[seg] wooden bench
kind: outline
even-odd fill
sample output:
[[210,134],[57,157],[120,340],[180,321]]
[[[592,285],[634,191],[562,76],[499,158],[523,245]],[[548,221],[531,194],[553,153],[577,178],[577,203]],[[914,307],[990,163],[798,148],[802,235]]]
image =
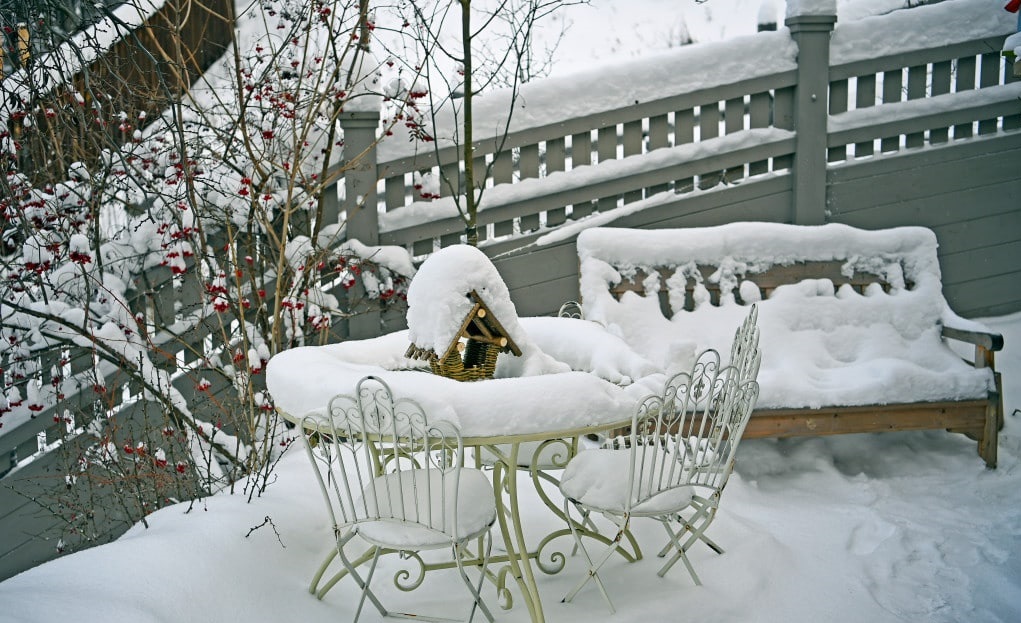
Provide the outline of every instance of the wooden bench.
[[[745,433],[747,437],[789,437],[871,432],[941,429],[964,434],[978,442],[978,452],[990,469],[996,465],[998,430],[1003,426],[1002,381],[994,366],[994,352],[1003,348],[1003,337],[953,313],[943,299],[934,233],[924,228],[910,227],[871,232],[840,225],[805,227],[768,223],[736,223],[719,227],[666,230],[590,229],[579,235],[580,285],[586,318],[600,322],[654,362],[668,368],[677,357],[710,346],[727,353],[730,337],[751,302],[758,302],[763,355],[762,396]],[[967,361],[949,347],[950,340],[972,345],[974,357]]]

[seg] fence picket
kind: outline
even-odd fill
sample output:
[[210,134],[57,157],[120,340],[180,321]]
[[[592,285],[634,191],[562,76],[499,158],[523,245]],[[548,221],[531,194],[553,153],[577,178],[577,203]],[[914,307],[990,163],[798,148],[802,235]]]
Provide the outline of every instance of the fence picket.
[[[933,63],[931,94],[933,96],[941,95],[950,93],[952,76],[953,71],[951,60]],[[947,142],[949,139],[949,129],[945,127],[935,128],[930,130],[930,143],[934,144]]]
[[[694,143],[694,110],[689,108],[675,112],[674,119],[674,146]],[[682,193],[691,191],[694,187],[692,177],[675,180],[674,184],[675,192]]]
[[[623,124],[622,137],[622,154],[624,158],[643,153],[643,122],[639,120],[628,122]],[[640,200],[644,197],[641,189],[624,193],[624,203],[629,203]]]
[[[925,65],[916,65],[908,68],[907,93],[907,100],[912,100],[923,99],[926,95],[926,84],[928,67]],[[906,134],[905,141],[906,148],[914,148],[923,146],[924,142],[924,133],[920,132]]]
[[[1001,54],[998,52],[989,52],[981,55],[980,74],[980,88],[986,88],[998,85],[1000,79],[999,72],[1001,61]],[[992,119],[980,119],[978,125],[978,131],[979,135],[985,135],[995,133],[998,125],[998,120],[994,118]]]
[[[958,93],[975,89],[976,71],[976,60],[974,56],[970,56],[958,59],[954,92]],[[973,134],[973,123],[965,123],[953,125],[953,138],[956,140],[964,138],[970,138]]]
[[[842,79],[830,82],[829,95],[829,113],[831,116],[843,113],[848,110],[848,79]],[[828,162],[842,162],[847,160],[847,145],[839,145],[829,148],[827,158]]]
[[[670,133],[669,119],[666,114],[653,116],[649,118],[649,125],[647,146],[649,151],[664,148],[670,146]],[[646,196],[650,196],[662,192],[669,190],[669,184],[661,184],[644,189]]]
[[[869,75],[859,76],[856,81],[856,109],[868,108],[875,105],[876,93],[876,77],[873,73]],[[855,143],[854,148],[854,154],[855,158],[860,158],[874,155],[874,146],[873,141]]]
[[[720,112],[719,103],[714,101],[703,105],[699,107],[699,142],[718,137],[720,133],[721,114]],[[714,172],[706,172],[699,175],[699,188],[703,190],[709,189],[719,184],[722,180],[723,176],[722,172],[712,171]]]
[[[794,130],[794,87],[787,87],[775,90],[774,95],[774,108],[773,125],[775,128]],[[791,168],[793,161],[793,156],[782,156],[773,159],[773,171],[787,170]]]
[[[885,105],[901,102],[903,94],[903,75],[901,70],[896,71],[888,71],[883,73],[882,103]],[[881,152],[885,153],[897,151],[900,147],[900,136],[884,137],[880,143]]]
[[[566,162],[566,156],[565,139],[561,137],[547,141],[545,154],[546,158],[546,175],[565,170]],[[566,207],[559,207],[546,212],[546,225],[550,227],[562,224],[566,221]]]
[[[735,134],[745,129],[745,102],[743,97],[738,98],[730,98],[726,100],[724,112],[725,135],[730,135]],[[728,168],[724,173],[724,179],[725,183],[733,183],[744,177],[744,166]]]

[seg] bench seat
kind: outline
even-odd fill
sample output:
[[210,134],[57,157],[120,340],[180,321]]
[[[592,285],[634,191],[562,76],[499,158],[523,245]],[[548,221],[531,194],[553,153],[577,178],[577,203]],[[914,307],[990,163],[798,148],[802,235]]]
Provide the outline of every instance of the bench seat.
[[[718,227],[653,230],[594,228],[579,234],[580,287],[586,318],[600,323],[645,357],[666,371],[685,369],[697,352],[709,346],[728,353],[731,337],[752,303],[758,304],[763,358],[759,377],[762,392],[746,436],[795,436],[895,430],[948,429],[979,439],[979,453],[991,467],[996,463],[996,433],[1002,421],[999,379],[992,354],[1002,348],[1002,337],[979,324],[954,315],[943,297],[935,234],[915,226],[869,232],[838,224],[809,227],[769,223],[735,223]],[[951,347],[951,341],[967,343],[968,359],[960,346]]]

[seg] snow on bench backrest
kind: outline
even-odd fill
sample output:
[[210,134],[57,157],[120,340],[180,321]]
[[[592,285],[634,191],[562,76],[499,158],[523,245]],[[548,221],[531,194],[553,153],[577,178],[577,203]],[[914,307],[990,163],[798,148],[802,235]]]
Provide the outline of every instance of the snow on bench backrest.
[[736,223],[717,227],[659,230],[593,228],[579,234],[580,287],[586,318],[601,323],[643,355],[668,370],[684,369],[696,353],[709,346],[728,353],[731,339],[752,302],[759,302],[763,358],[759,407],[811,407],[982,398],[992,382],[987,372],[972,369],[951,351],[941,339],[939,322],[947,307],[942,291],[935,236],[929,229],[913,227],[868,231],[837,224],[810,227],[768,223]]

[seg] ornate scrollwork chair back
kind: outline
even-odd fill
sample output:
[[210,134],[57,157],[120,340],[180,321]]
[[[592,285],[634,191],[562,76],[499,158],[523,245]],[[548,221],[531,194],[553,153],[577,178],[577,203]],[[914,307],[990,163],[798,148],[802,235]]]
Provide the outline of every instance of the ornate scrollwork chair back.
[[658,573],[663,577],[678,560],[682,560],[697,585],[701,583],[685,553],[694,542],[702,541],[721,554],[723,550],[703,534],[716,515],[720,495],[732,471],[737,447],[753,410],[759,392],[755,376],[759,368],[758,333],[755,323],[757,311],[754,306],[748,318],[736,332],[731,364],[723,365],[720,354],[712,348],[701,352],[690,370],[669,378],[661,395],[648,396],[639,403],[633,417],[630,433],[623,443],[579,454],[566,468],[560,484],[567,504],[600,513],[616,522],[619,532],[605,552],[596,558],[589,555],[575,530],[575,540],[589,564],[588,573],[564,599],[569,602],[589,580],[594,580],[612,610],[613,605],[597,571],[618,546],[632,517],[656,518],[665,528],[670,539],[659,555],[675,552]]
[[[479,593],[491,547],[490,528],[495,520],[496,507],[490,483],[480,471],[464,467],[464,448],[458,429],[446,421],[429,422],[422,407],[412,399],[395,399],[385,381],[369,376],[359,382],[354,396],[339,395],[330,400],[326,418],[307,417],[304,429],[315,431],[306,437],[306,448],[331,519],[336,543],[334,549],[315,574],[310,590],[321,599],[341,578],[350,575],[362,590],[355,619],[359,617],[366,599],[384,616],[420,617],[387,610],[369,587],[381,553],[397,552],[420,566],[417,576],[402,568],[393,579],[400,589],[411,591],[422,583],[427,568],[418,551],[448,548],[472,599],[469,622],[479,608],[490,622],[494,619]],[[359,558],[352,559],[347,550],[353,546],[356,535],[370,546]],[[344,567],[327,582],[321,585],[322,576],[335,557]],[[469,565],[478,567],[481,574],[476,586],[468,579],[465,568]],[[368,561],[372,561],[364,580],[357,568]]]

